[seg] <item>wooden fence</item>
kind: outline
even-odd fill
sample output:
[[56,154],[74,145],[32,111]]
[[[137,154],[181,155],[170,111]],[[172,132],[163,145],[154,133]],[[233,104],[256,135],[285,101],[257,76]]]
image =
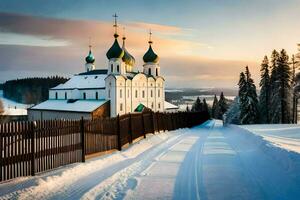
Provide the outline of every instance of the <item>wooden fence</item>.
[[146,138],[146,134],[169,130],[174,130],[180,128],[191,127],[206,121],[209,117],[207,113],[199,112],[160,113],[159,113],[148,112],[146,113],[138,113],[128,114],[111,118],[102,118],[90,120],[52,120],[29,122],[29,121],[0,124],[0,182],[6,180],[23,176],[29,176],[65,165],[77,162],[85,162],[85,156],[96,153],[114,149],[121,150],[124,145],[130,144],[136,139],[142,137]]

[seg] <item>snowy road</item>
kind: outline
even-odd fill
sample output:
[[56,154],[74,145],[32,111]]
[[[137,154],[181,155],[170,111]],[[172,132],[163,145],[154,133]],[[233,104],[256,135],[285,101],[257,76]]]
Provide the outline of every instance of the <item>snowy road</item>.
[[32,178],[21,179],[0,185],[0,200],[9,198],[16,199],[205,199],[300,199],[300,154],[290,152],[275,146],[258,136],[236,126],[224,127],[217,121],[209,121],[202,125],[191,129],[185,129],[167,133],[161,133],[147,138],[121,152],[116,152],[110,155],[95,159],[83,164],[77,164]]

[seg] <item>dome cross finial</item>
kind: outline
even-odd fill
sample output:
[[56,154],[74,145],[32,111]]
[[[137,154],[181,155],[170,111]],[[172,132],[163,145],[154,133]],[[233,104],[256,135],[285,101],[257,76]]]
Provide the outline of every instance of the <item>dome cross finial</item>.
[[153,43],[152,38],[152,32],[150,28],[149,33],[149,39],[148,43],[151,45]]
[[91,37],[89,37],[89,50],[90,52],[92,47],[91,42]]
[[118,28],[117,21],[117,17],[118,17],[116,13],[113,15],[114,19],[114,25],[113,26],[115,29],[114,37],[117,38],[119,36],[117,32],[117,26]]
[[125,32],[125,27],[123,27],[123,35],[122,40],[124,41],[126,39]]

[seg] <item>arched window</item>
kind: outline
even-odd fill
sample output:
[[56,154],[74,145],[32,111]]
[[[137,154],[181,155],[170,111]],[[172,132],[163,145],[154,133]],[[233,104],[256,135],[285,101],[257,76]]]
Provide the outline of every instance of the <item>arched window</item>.
[[160,103],[158,103],[158,109],[160,109]]
[[158,97],[160,97],[160,90],[158,88]]
[[136,89],[135,93],[135,97],[138,98],[138,91]]
[[58,93],[56,91],[55,95],[55,99],[58,99]]
[[67,92],[65,92],[65,99],[67,99]]
[[156,76],[158,76],[158,69],[156,67]]
[[142,94],[142,98],[145,98],[145,91],[143,89]]
[[98,98],[98,92],[96,92],[95,95],[96,96],[96,100],[98,100],[99,96]]
[[151,90],[151,97],[153,97],[153,90]]
[[151,75],[151,68],[148,69],[148,74]]
[[111,98],[111,92],[112,91],[108,90],[108,98]]
[[122,89],[120,89],[120,98],[122,98]]
[[86,99],[86,93],[84,91],[83,95],[83,99]]
[[117,72],[119,72],[119,65],[117,65]]
[[113,64],[111,64],[111,72],[113,72]]

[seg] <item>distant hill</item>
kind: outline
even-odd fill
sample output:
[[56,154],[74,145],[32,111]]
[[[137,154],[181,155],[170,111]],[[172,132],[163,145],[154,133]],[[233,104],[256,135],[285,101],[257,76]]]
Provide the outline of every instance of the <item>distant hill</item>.
[[55,76],[54,77],[40,78],[29,78],[13,80],[6,81],[2,86],[3,94],[3,96],[7,98],[15,101],[20,103],[29,104],[35,104],[39,103],[48,99],[49,95],[48,91],[49,89],[67,81],[68,79],[63,77]]

